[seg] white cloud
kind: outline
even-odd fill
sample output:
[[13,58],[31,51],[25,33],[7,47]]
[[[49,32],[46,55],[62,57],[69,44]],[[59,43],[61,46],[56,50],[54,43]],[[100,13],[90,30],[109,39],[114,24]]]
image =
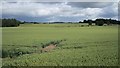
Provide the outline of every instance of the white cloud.
[[67,1],[72,2],[119,2],[119,0],[2,0],[2,1],[15,2],[63,2]]
[[[100,17],[110,18],[109,17],[109,13],[112,18],[113,15],[113,19],[117,13],[117,9],[118,9],[116,4],[118,3],[111,3],[111,6],[110,4],[106,5],[104,4],[106,3],[102,3],[100,4],[99,2],[99,5],[93,8],[94,7],[87,7],[85,6],[85,8],[83,7],[74,7],[70,5],[68,5],[68,2],[54,3],[42,3],[44,2],[38,3],[34,3],[29,0],[30,1],[26,2],[17,1],[17,3],[10,3],[6,1],[3,2],[2,11],[3,9],[3,18],[5,14],[6,15],[14,15],[9,17],[15,17],[15,16],[19,17],[19,15],[25,17],[25,16],[30,17],[31,17],[31,19],[35,17],[39,18],[39,17],[43,19],[46,17],[46,19],[44,20],[49,21],[64,21],[69,19],[69,21],[73,21],[71,20],[76,21],[86,19],[94,19]],[[86,5],[88,4],[89,3],[85,3],[82,5]],[[101,6],[103,7],[100,7]]]
[[118,19],[118,3],[114,3],[110,6],[108,6],[104,8],[102,8],[102,13],[98,15],[104,18],[109,18]]

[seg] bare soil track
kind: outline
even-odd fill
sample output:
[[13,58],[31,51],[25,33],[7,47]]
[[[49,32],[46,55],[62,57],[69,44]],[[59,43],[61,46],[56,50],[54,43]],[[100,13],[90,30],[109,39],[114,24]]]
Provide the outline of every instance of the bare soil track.
[[50,45],[44,48],[43,47],[41,51],[44,52],[48,52],[56,48],[56,45],[50,44]]

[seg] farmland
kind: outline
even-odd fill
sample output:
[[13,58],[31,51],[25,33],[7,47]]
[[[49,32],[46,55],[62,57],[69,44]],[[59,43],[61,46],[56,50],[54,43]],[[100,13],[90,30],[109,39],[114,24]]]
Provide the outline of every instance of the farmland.
[[[3,66],[116,66],[118,62],[118,27],[117,25],[107,26],[87,26],[81,27],[81,24],[23,24],[18,27],[6,27],[2,28],[2,50],[4,55],[3,60]],[[46,44],[52,41],[58,41],[60,40],[66,40],[61,42],[60,42],[56,48],[48,52],[41,53],[42,45],[42,44]]]

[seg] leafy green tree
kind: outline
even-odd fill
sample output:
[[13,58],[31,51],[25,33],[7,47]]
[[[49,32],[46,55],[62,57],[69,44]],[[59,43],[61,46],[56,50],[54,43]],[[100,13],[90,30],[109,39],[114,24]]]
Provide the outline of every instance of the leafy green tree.
[[15,19],[2,19],[2,27],[16,27],[20,25],[20,21],[19,21]]
[[103,26],[104,24],[104,20],[102,19],[96,19],[95,22],[96,25],[99,26]]
[[92,20],[88,20],[88,25],[92,25]]

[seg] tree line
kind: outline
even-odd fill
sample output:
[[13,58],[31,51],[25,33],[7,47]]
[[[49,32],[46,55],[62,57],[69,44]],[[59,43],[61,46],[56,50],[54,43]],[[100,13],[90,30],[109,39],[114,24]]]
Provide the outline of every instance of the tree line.
[[[115,20],[111,19],[99,19],[93,20],[87,19],[89,20],[84,20],[83,22],[79,21],[79,23],[88,23],[88,25],[93,25],[93,23],[98,26],[103,26],[105,24],[109,25],[114,24],[120,24],[120,21]],[[37,22],[28,22],[24,21],[22,22],[13,18],[14,19],[0,19],[1,22],[2,20],[2,23],[0,23],[1,25],[0,26],[5,27],[16,27],[20,25],[21,24],[29,23],[36,24],[40,24]],[[50,22],[53,23],[67,23],[65,22]],[[70,23],[74,23],[72,22],[67,22]],[[50,23],[49,22],[49,24],[50,24]]]
[[16,27],[20,25],[21,21],[19,21],[15,19],[0,19],[2,21],[1,26],[4,27]]
[[88,23],[88,25],[92,25],[93,23],[98,26],[103,26],[104,24],[108,25],[115,24],[119,24],[120,26],[120,21],[115,20],[111,19],[100,19],[92,20],[88,19],[90,20],[85,20],[82,22],[80,21],[79,23]]

